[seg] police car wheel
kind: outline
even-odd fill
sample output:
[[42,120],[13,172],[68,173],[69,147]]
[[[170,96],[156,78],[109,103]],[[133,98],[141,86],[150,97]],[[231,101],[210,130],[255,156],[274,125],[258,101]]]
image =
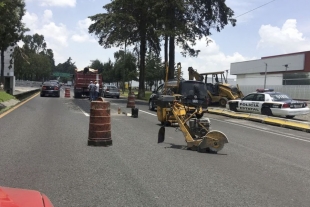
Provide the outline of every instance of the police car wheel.
[[262,108],[261,112],[263,115],[272,116],[272,113],[270,109],[268,108]]
[[229,109],[232,111],[237,112],[237,107],[236,103],[230,103],[229,105]]
[[290,119],[295,117],[296,116],[292,116],[289,115],[285,117],[288,118]]

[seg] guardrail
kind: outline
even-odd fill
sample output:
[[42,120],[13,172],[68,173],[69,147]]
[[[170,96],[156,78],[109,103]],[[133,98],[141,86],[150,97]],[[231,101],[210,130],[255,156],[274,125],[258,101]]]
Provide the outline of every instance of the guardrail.
[[36,93],[40,91],[40,89],[33,89],[35,90],[31,90],[24,92],[14,95],[15,97],[16,98],[21,101],[29,97],[30,96],[31,96]]
[[306,122],[288,119],[277,117],[268,116],[264,115],[248,113],[236,112],[221,108],[217,108],[209,107],[208,109],[208,113],[212,113],[240,119],[244,119],[263,123],[279,126],[281,127],[295,129],[307,132],[310,132],[310,122]]

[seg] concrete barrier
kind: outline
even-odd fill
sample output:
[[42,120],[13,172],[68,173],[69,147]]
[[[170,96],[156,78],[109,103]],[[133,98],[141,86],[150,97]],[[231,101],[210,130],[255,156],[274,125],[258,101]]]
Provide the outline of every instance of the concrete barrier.
[[208,113],[222,115],[234,118],[243,119],[259,122],[272,125],[294,129],[301,130],[301,131],[310,132],[310,122],[301,121],[289,119],[287,119],[279,117],[267,116],[265,115],[248,113],[236,112],[221,108],[208,107]]

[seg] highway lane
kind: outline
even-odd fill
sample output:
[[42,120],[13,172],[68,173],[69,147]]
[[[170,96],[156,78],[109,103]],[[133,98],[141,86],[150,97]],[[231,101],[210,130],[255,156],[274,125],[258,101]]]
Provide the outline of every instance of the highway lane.
[[127,117],[123,114],[117,114],[118,106],[125,110],[126,100],[118,99],[106,99],[111,101],[113,147],[87,147],[89,101],[81,99],[49,98],[37,97],[0,119],[1,160],[0,165],[0,185],[36,189],[46,193],[51,199],[55,206],[294,206],[310,206],[310,160],[308,155],[310,150],[309,133],[302,132],[256,123],[208,114],[212,123],[212,129],[221,130],[228,136],[230,142],[218,155],[202,153],[186,150],[183,134],[172,127],[166,129],[166,143],[157,144],[157,133],[159,128],[156,113],[148,111],[146,103],[136,104],[139,108],[139,118]]

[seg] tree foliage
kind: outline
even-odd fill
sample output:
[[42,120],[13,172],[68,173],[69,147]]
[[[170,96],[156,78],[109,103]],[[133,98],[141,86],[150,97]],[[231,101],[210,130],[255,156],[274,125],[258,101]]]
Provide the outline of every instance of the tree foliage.
[[76,68],[77,68],[75,64],[75,62],[72,62],[72,58],[70,56],[64,63],[60,63],[56,66],[54,71],[57,72],[67,73],[74,74]]
[[0,12],[0,39],[1,61],[1,79],[3,79],[4,75],[4,51],[6,51],[9,46],[13,46],[20,40],[21,40],[24,34],[28,29],[26,28],[22,22],[22,17],[24,16],[25,12],[25,4],[24,0],[3,0],[1,1]]
[[154,31],[155,25],[156,23],[154,14],[151,13],[151,9],[156,1],[154,0],[116,0],[102,7],[108,12],[99,14],[89,17],[94,23],[89,28],[89,33],[94,33],[99,39],[98,43],[105,48],[109,48],[113,46],[119,47],[125,44],[125,42],[129,45],[139,44],[140,49],[139,68],[139,90],[138,97],[143,98],[145,95],[145,87],[144,83],[145,75],[145,57],[147,45],[160,51],[160,46],[158,38]]
[[49,79],[53,70],[55,66],[53,50],[48,49],[43,35],[33,34],[35,35],[26,35],[23,39],[24,44],[22,48],[16,46],[14,52],[15,74],[18,79],[23,79],[34,80],[39,81]]

